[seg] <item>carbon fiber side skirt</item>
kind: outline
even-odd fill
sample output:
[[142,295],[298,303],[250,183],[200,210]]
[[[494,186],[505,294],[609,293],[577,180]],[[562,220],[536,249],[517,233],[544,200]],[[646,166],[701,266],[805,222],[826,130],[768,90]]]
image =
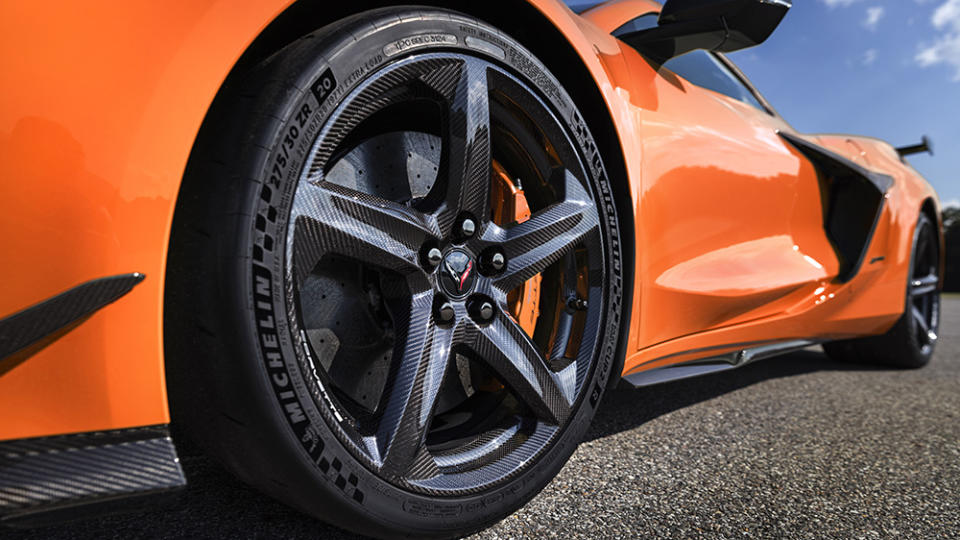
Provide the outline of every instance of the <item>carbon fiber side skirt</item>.
[[166,425],[146,427],[6,441],[0,442],[0,521],[3,525],[26,526],[80,518],[120,509],[131,502],[145,502],[145,498],[168,493],[187,484]]
[[[633,373],[623,376],[621,380],[625,387],[632,387],[636,388],[684,379],[738,368],[751,363],[785,354],[819,344],[814,340],[789,340],[756,345],[720,355],[707,355],[706,357],[678,364]],[[727,345],[719,347],[713,347],[697,351],[688,351],[682,354],[701,352],[705,353],[711,349],[735,347],[739,345]],[[743,346],[748,344],[739,344]]]

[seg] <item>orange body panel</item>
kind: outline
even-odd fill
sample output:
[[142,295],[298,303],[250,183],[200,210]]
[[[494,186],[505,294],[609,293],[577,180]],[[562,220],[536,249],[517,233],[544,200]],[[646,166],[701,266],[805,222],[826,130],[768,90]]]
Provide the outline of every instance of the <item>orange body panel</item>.
[[[926,181],[903,165],[891,147],[884,142],[846,137],[819,137],[813,141],[862,165],[895,177],[862,268],[851,281],[841,284],[835,279],[840,265],[823,228],[824,219],[817,174],[810,162],[779,137],[778,131],[796,133],[774,113],[768,114],[742,102],[696,86],[650,62],[622,42],[619,55],[605,54],[606,64],[619,66],[609,72],[619,99],[628,101],[633,134],[642,148],[624,151],[629,159],[641,158],[639,178],[631,171],[637,251],[633,305],[624,374],[717,355],[761,343],[801,338],[828,339],[882,333],[898,319],[903,310],[912,234],[923,201],[937,197]],[[660,10],[658,4],[644,0],[620,0],[606,3],[583,14],[604,32],[611,32],[638,15]]]
[[0,379],[0,440],[4,439],[164,423],[168,421],[164,382],[161,321],[165,256],[174,204],[190,149],[209,105],[227,73],[257,33],[284,7],[285,1],[250,2],[240,10],[233,1],[211,0],[182,3],[130,2],[58,2],[42,6],[28,2],[6,2],[0,10],[0,173],[3,184],[0,221],[6,244],[0,257],[4,293],[0,297],[1,318],[91,279],[136,271],[148,277],[132,291]]
[[[88,280],[128,272],[146,273],[144,283],[0,379],[0,440],[168,422],[163,371],[163,281],[168,237],[176,196],[194,138],[222,81],[250,43],[289,4],[289,0],[230,1],[199,0],[187,3],[106,2],[89,4],[55,2],[53,6],[11,2],[0,7],[0,122],[0,222],[6,242],[0,261],[3,285],[1,318]],[[597,84],[622,145],[602,152],[622,152],[637,229],[634,296],[622,302],[631,313],[625,373],[725,352],[744,344],[803,337],[832,338],[883,332],[902,312],[912,233],[923,201],[936,198],[931,188],[881,141],[824,135],[811,140],[894,178],[866,261],[855,279],[837,284],[838,261],[825,235],[816,174],[811,163],[779,138],[775,130],[793,132],[782,120],[689,83],[653,65],[608,33],[638,14],[659,9],[651,0],[617,0],[578,17],[557,0],[529,0],[568,40]]]

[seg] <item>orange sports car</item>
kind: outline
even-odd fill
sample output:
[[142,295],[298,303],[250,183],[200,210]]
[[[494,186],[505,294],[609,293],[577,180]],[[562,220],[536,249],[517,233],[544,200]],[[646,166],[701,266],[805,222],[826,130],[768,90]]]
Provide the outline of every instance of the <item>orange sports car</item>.
[[723,54],[763,42],[790,10],[788,0],[613,0],[576,13],[559,0],[423,0],[416,8],[387,1],[201,0],[189,2],[4,2],[0,9],[0,217],[4,239],[0,325],[0,521],[15,525],[92,512],[118,499],[164,493],[186,484],[169,430],[171,422],[248,483],[319,519],[370,536],[450,537],[482,529],[516,510],[549,482],[576,448],[606,388],[618,383],[639,386],[721,370],[817,343],[834,359],[918,368],[929,360],[936,342],[943,244],[936,193],[902,158],[919,147],[895,149],[879,140],[841,135],[803,135],[791,127]]

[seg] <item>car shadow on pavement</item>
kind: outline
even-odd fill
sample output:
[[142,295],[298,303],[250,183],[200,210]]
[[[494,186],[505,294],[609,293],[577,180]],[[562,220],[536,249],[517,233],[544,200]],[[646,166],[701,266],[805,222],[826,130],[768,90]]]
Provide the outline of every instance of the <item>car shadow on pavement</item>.
[[806,349],[727,371],[641,388],[624,387],[625,382],[605,395],[588,432],[582,440],[589,441],[638,427],[652,420],[680,409],[727,394],[764,381],[822,371],[878,371],[891,369],[869,365],[844,363],[831,360],[827,355],[818,349]]
[[[267,496],[241,482],[174,429],[173,434],[189,484],[187,488],[164,503],[140,511],[96,518],[71,523],[17,531],[0,529],[0,537],[31,539],[188,538],[303,538],[350,539],[358,537],[318,521]],[[584,441],[592,440],[635,428],[666,414],[767,380],[829,370],[876,370],[881,368],[833,362],[819,351],[805,350],[725,372],[638,389],[619,389],[608,392]]]
[[81,540],[132,539],[207,539],[322,538],[326,540],[356,539],[360,537],[319,521],[259,492],[235,477],[174,428],[173,435],[188,483],[185,489],[163,499],[150,507],[113,515],[101,516],[60,524],[20,530],[0,528],[0,539],[44,540],[61,539]]

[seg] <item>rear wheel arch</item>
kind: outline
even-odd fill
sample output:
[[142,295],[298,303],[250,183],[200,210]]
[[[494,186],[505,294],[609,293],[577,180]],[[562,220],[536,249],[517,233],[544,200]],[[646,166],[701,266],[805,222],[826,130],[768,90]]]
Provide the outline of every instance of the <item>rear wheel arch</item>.
[[[941,276],[945,276],[945,267],[946,257],[944,232],[942,226],[942,217],[938,210],[938,206],[933,196],[925,195],[920,204],[911,218],[915,222],[922,216],[926,217],[933,225],[937,240],[939,263],[939,271]],[[914,237],[916,223],[904,232],[908,249]]]
[[944,257],[944,237],[942,227],[942,219],[936,208],[936,205],[932,197],[928,197],[923,202],[921,206],[921,213],[925,214],[930,221],[936,225],[935,230],[940,248],[939,254],[942,266]]

